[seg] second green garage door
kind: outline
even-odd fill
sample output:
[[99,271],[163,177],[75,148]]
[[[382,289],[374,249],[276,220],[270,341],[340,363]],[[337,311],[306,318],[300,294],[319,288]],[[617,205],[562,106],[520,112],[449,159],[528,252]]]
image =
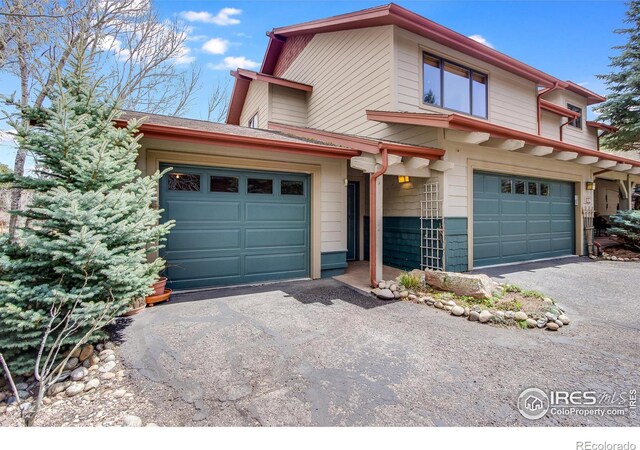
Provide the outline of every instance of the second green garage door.
[[473,258],[475,267],[571,255],[575,253],[574,198],[574,183],[490,173],[474,172],[473,185],[474,190],[473,207]]
[[310,203],[309,180],[308,175],[208,168],[189,166],[173,166],[173,170],[161,179],[160,206],[164,209],[163,220],[175,219],[176,225],[169,234],[165,249],[160,253],[167,260],[167,275],[172,289],[184,289],[309,277],[309,237]]

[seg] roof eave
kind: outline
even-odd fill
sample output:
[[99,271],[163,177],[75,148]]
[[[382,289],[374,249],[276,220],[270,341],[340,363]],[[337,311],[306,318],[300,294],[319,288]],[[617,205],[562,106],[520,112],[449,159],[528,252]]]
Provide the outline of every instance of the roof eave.
[[629,164],[635,167],[640,167],[640,161],[630,159],[596,150],[589,149],[553,139],[516,130],[482,120],[456,114],[435,114],[366,110],[367,119],[387,123],[395,123],[448,128],[472,132],[477,131],[489,133],[493,137],[524,140],[527,144],[553,147],[557,150],[575,152],[583,156],[595,156],[602,159],[612,160],[620,163]]

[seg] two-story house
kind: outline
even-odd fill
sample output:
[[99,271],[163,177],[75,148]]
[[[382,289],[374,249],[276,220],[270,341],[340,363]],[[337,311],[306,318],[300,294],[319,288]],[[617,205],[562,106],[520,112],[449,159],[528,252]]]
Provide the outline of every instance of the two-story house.
[[234,70],[235,81],[226,125],[156,116],[141,128],[145,135],[138,164],[146,173],[172,165],[160,188],[160,206],[165,209],[164,216],[178,221],[163,253],[174,288],[188,288],[342,274],[349,261],[369,259],[372,283],[381,278],[382,264],[409,269],[423,267],[461,271],[485,266],[585,254],[585,218],[593,215],[595,177],[605,177],[628,194],[640,180],[640,161],[600,151],[599,135],[616,131],[610,126],[586,120],[586,108],[605,99],[573,82],[563,81],[394,4],[271,30],[261,71]]

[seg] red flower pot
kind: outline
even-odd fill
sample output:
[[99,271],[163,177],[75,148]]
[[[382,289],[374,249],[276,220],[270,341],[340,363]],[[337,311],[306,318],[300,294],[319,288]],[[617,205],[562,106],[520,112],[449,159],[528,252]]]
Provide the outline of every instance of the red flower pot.
[[165,289],[167,281],[167,277],[161,277],[157,282],[152,285],[152,287],[155,291],[153,295],[162,295],[165,291]]

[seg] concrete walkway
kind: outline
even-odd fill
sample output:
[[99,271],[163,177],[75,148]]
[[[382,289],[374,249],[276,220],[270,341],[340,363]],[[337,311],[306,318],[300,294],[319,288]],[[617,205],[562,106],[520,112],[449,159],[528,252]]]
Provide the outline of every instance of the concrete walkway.
[[640,264],[589,260],[574,258],[543,265],[533,264],[491,270],[491,276],[554,296],[567,310],[573,324],[556,332],[500,328],[472,323],[427,306],[404,302],[382,302],[331,279],[189,294],[137,316],[122,331],[122,358],[132,370],[141,394],[155,402],[155,416],[142,418],[163,425],[313,425],[387,426],[560,425],[640,425],[639,418],[613,417],[548,416],[535,422],[523,418],[516,409],[516,399],[524,388],[595,390],[599,392],[619,392],[640,387],[640,357],[636,349],[640,339],[637,283]]

